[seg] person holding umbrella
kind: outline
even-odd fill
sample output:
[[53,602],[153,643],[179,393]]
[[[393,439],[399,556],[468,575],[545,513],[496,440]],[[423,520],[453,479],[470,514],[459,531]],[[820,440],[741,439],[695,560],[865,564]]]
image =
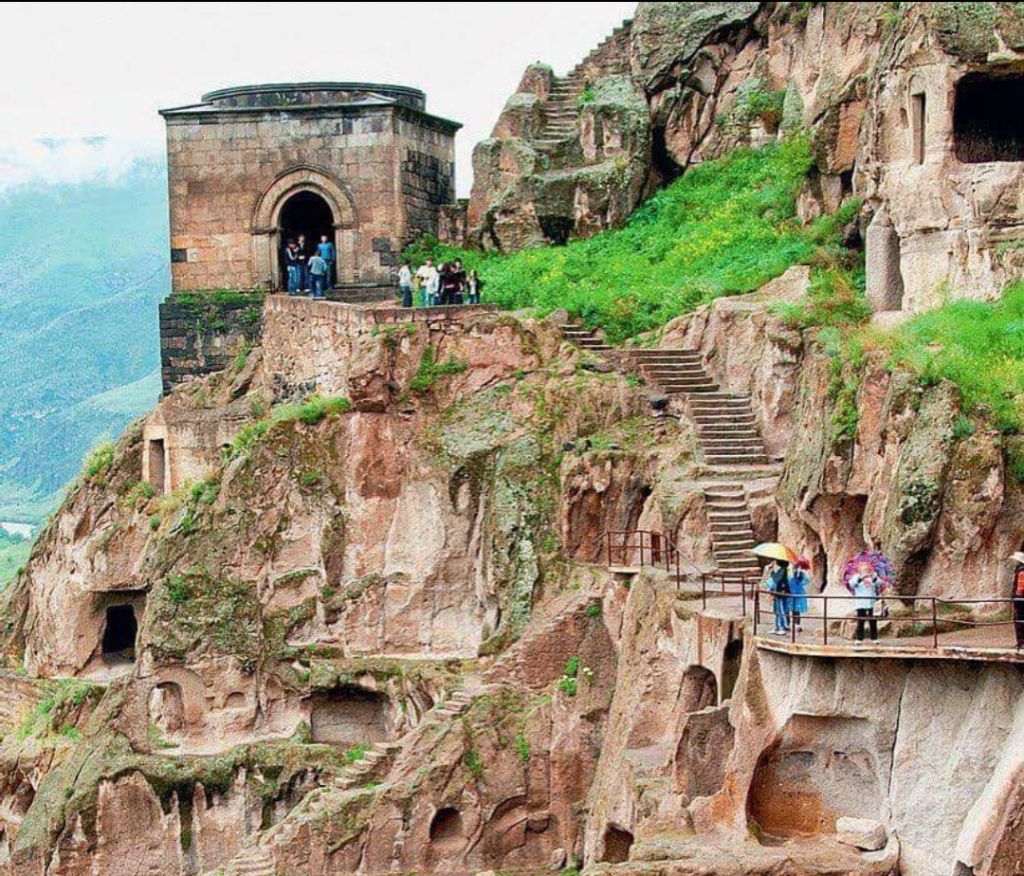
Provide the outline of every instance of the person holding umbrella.
[[863,641],[866,626],[870,631],[871,641],[878,641],[878,626],[874,611],[875,605],[880,595],[892,585],[894,577],[894,569],[891,561],[881,551],[867,550],[858,553],[847,562],[843,574],[843,581],[848,591],[855,597],[854,604],[857,621],[855,640],[859,643]]
[[882,583],[873,565],[865,559],[856,565],[852,574],[847,578],[847,588],[855,598],[854,605],[857,621],[855,635],[855,642],[863,643],[866,625],[869,629],[871,641],[878,641],[878,623],[873,610],[882,589]]
[[773,597],[774,628],[772,632],[775,635],[784,635],[789,632],[790,590],[789,566],[797,557],[792,550],[778,543],[763,543],[751,549],[756,555],[773,561],[767,568],[764,583],[766,589]]
[[1013,602],[1013,613],[1016,648],[1020,650],[1024,645],[1024,552],[1017,551],[1009,557],[1016,563],[1014,571],[1011,592],[1011,598]]

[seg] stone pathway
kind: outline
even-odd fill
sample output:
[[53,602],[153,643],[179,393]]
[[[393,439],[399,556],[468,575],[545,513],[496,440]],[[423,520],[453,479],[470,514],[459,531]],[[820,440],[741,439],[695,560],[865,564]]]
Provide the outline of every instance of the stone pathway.
[[750,550],[756,545],[749,504],[745,487],[740,484],[722,484],[704,489],[709,530],[712,538],[712,550],[717,568],[727,587],[738,586],[752,579],[755,584],[761,577],[760,563]]

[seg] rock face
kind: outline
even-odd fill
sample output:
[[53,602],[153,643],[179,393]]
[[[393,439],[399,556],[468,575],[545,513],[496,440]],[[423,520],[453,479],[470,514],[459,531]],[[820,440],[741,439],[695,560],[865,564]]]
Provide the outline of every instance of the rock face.
[[646,195],[693,165],[740,145],[758,145],[804,128],[812,139],[816,168],[799,205],[804,219],[835,210],[851,194],[862,199],[867,242],[868,296],[875,310],[919,312],[954,297],[994,298],[1008,281],[1023,275],[1024,216],[1019,196],[1024,155],[1017,135],[1000,121],[999,107],[1024,97],[1020,8],[1014,4],[845,3],[811,4],[642,2],[633,17],[562,80],[545,67],[530,67],[505,107],[489,139],[479,144],[474,155],[475,182],[468,217],[470,243],[505,251],[586,236],[621,223]]

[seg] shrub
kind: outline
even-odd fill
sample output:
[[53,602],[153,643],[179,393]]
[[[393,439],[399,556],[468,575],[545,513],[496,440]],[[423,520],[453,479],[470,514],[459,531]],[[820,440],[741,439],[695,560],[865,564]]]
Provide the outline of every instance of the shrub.
[[83,466],[83,474],[88,480],[105,473],[111,468],[114,458],[114,446],[112,442],[107,441],[97,445],[87,454]]
[[438,379],[442,377],[467,371],[467,364],[458,360],[451,356],[444,362],[437,362],[436,357],[436,352],[432,346],[427,346],[424,350],[417,373],[410,382],[410,390],[422,394],[430,391]]
[[521,732],[516,735],[515,742],[515,747],[517,755],[522,763],[528,764],[531,758],[531,751],[529,742],[524,733]]
[[351,402],[345,397],[326,397],[315,395],[301,403],[279,406],[264,418],[241,428],[224,454],[226,459],[231,459],[248,454],[258,444],[264,439],[271,429],[280,424],[300,422],[306,425],[316,425],[324,419],[346,413],[351,410]]

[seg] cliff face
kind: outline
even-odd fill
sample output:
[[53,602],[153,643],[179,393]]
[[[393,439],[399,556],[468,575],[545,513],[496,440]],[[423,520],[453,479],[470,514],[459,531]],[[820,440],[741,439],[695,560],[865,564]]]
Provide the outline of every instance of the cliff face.
[[[554,324],[477,310],[399,320],[391,312],[272,298],[265,305],[263,344],[224,372],[176,389],[74,488],[5,599],[5,646],[20,671],[0,675],[0,806],[7,873],[130,874],[140,857],[173,874],[529,870],[582,866],[591,872],[933,874],[963,863],[977,874],[1009,873],[1019,852],[1019,668],[985,662],[799,657],[764,649],[738,596],[694,601],[693,583],[717,565],[709,499],[724,475],[706,462],[686,405],[665,400],[631,374],[625,353],[598,358],[565,342]],[[773,307],[806,289],[807,270],[796,269],[752,296],[719,301],[665,327],[661,346],[691,348],[724,388],[748,396],[773,464],[753,465],[744,477],[755,538],[780,537],[807,552],[831,583],[849,552],[870,543],[894,556],[902,591],[966,599],[1004,592],[1002,558],[1024,538],[1021,490],[1004,471],[998,437],[956,431],[957,399],[944,384],[924,390],[869,361],[852,398],[835,396],[833,362],[814,333],[787,328]],[[607,569],[605,531],[655,530],[681,547],[681,581],[657,567],[625,582]],[[884,826],[888,844],[868,855],[837,841],[837,818],[869,818]],[[834,429],[851,402],[861,411],[853,431]]]
[[1018,196],[1023,154],[1016,135],[1001,126],[997,106],[1017,93],[1021,63],[1021,12],[1015,4],[841,3],[645,3],[638,4],[636,15],[564,78],[554,77],[549,68],[531,67],[503,111],[489,139],[479,143],[474,156],[475,185],[469,208],[469,239],[474,244],[507,251],[586,236],[621,224],[649,192],[693,165],[740,145],[758,145],[804,129],[812,138],[816,167],[799,204],[804,218],[835,210],[850,194],[863,198],[868,260],[868,294],[875,311],[923,311],[952,296],[991,298],[1023,269],[1019,257],[1024,219]]

